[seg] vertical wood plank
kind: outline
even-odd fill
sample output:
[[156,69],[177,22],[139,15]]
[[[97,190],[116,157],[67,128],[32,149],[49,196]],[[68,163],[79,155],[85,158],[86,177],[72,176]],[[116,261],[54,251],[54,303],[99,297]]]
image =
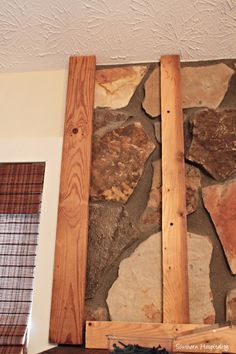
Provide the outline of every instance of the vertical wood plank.
[[186,213],[185,184],[184,161],[184,150],[183,123],[181,103],[180,72],[180,65],[179,56],[163,56],[161,59],[161,99],[162,133],[162,179],[163,183],[162,192],[162,227],[163,239],[162,243],[163,261],[163,322],[174,323],[189,323],[189,317],[188,284],[187,259],[187,236]]
[[95,74],[96,62],[95,55],[87,57],[70,57],[69,70],[63,147],[57,229],[54,268],[54,272],[49,339],[53,342],[64,344],[81,344],[83,339],[84,305],[86,270],[87,246],[88,212],[91,154],[92,123],[94,100]]

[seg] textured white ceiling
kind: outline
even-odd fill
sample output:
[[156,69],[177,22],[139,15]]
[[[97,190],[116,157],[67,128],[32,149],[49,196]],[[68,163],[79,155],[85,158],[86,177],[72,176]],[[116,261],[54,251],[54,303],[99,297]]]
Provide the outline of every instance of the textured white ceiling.
[[68,57],[73,54],[96,54],[98,64],[111,64],[150,61],[157,61],[162,54],[168,54],[179,53],[183,61],[228,58],[236,58],[236,0],[1,0],[0,15],[0,71],[17,71],[45,69],[57,69],[66,68]]

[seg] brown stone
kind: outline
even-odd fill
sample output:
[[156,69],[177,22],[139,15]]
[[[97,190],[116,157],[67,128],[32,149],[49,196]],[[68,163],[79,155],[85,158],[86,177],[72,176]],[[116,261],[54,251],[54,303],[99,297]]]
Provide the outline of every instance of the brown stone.
[[95,92],[95,100],[94,107],[109,107],[113,109],[121,108],[127,106],[137,87],[139,85],[147,70],[147,67],[144,65],[140,66],[136,65],[137,66],[128,66],[112,68],[102,69],[96,71]]
[[199,189],[201,186],[201,175],[199,169],[191,165],[185,164],[185,172],[186,192],[186,199],[187,213],[188,215],[192,213],[197,210],[199,201]]
[[220,104],[224,97],[227,91],[230,79],[234,73],[234,70],[222,63],[213,65],[198,67],[186,67],[181,70],[182,94],[182,102],[183,108],[200,107],[217,108]]
[[91,304],[86,303],[85,308],[85,320],[90,321],[105,321],[109,320],[109,317],[107,309],[104,307],[96,307],[89,305]]
[[[139,245],[130,257],[123,260],[120,265],[118,278],[113,284],[108,294],[107,301],[111,318],[112,320],[146,322],[162,322],[162,275],[161,252],[161,232],[151,236],[145,241]],[[188,234],[189,284],[190,312],[190,319],[191,323],[214,323],[215,319],[215,313],[212,301],[212,295],[210,287],[210,272],[209,268],[212,252],[212,245],[208,238],[204,236],[193,234]]]
[[232,289],[227,293],[226,304],[226,320],[229,321],[236,321],[236,289]]
[[123,112],[110,110],[111,109],[101,109],[97,108],[99,109],[95,109],[94,113],[93,126],[93,131],[95,138],[103,136],[107,132],[118,128],[130,118],[132,118],[128,114]]
[[93,149],[92,173],[91,180],[90,196],[94,199],[100,200],[105,199],[126,202],[132,193],[142,175],[145,162],[155,147],[143,129],[140,123],[135,123],[114,130],[105,134],[102,138],[98,139],[94,142]]
[[193,129],[193,139],[188,154],[187,158],[203,166],[209,173],[213,177],[217,180],[221,180],[225,179],[236,172],[236,110],[224,110],[220,111],[210,110],[205,110],[196,114],[192,119]]
[[161,138],[161,121],[156,121],[154,124],[155,131],[155,135],[158,142],[160,144],[162,143]]
[[161,105],[160,98],[160,72],[159,74],[160,68],[155,68],[145,83],[144,87],[145,89],[145,96],[142,105],[147,114],[153,117],[159,116],[161,114],[161,110],[160,105]]
[[219,184],[206,187],[202,189],[202,192],[204,204],[209,213],[214,224],[222,245],[229,265],[232,273],[236,275],[236,239],[235,235],[236,225],[236,178],[224,184]]
[[[161,160],[157,160],[152,164],[154,172],[153,175],[153,179],[148,201],[147,206],[142,215],[139,222],[141,228],[151,227],[156,225],[160,225],[161,221]],[[199,195],[198,191],[201,185],[200,181],[201,179],[200,171],[196,167],[189,165],[185,164],[186,186],[186,196],[187,214],[190,214],[197,210],[198,206],[199,199]]]
[[[223,99],[228,88],[230,78],[231,78],[235,71],[233,70],[223,63],[213,65],[198,67],[185,67],[181,69],[182,108],[201,107],[217,108]],[[160,77],[159,68],[156,68],[151,74],[145,84],[145,97],[143,103],[143,108],[151,117],[155,117],[161,114],[160,105]]]
[[126,211],[121,206],[111,205],[108,203],[98,204],[90,203],[89,224],[89,231],[87,265],[87,279],[86,298],[93,298],[104,277],[109,271],[111,266],[120,256],[124,250],[130,246],[139,238],[139,234],[136,228],[132,224]]

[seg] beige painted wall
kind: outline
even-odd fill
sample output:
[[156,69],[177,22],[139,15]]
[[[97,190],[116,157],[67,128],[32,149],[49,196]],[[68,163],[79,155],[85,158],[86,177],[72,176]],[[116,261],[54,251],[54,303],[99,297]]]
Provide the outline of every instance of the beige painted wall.
[[59,71],[50,71],[15,73],[10,73],[0,74],[0,138],[22,138],[45,137],[58,137],[63,135],[63,127],[65,106],[67,82],[67,70],[61,70]]
[[53,71],[33,72],[0,74],[0,162],[46,161],[46,168],[40,225],[39,243],[37,251],[32,313],[29,334],[28,354],[35,354],[54,346],[48,342],[51,295],[56,228],[60,170],[62,141],[67,82],[67,70],[62,71]]

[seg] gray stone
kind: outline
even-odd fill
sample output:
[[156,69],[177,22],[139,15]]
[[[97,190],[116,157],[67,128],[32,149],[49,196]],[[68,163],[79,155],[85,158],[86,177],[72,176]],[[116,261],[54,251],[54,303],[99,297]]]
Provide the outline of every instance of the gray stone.
[[96,204],[91,203],[90,206],[89,227],[87,275],[87,280],[86,299],[91,298],[94,296],[104,277],[109,271],[113,263],[119,258],[123,251],[133,244],[139,237],[139,234],[137,230],[132,224],[125,210],[120,206],[108,204],[110,203]]
[[[121,262],[119,270],[119,275],[109,291],[107,299],[111,319],[116,321],[161,322],[162,318],[162,291],[161,238],[160,232],[151,236],[145,241],[139,245],[131,256]],[[190,319],[191,323],[214,323],[215,317],[215,313],[212,301],[212,295],[210,287],[209,268],[212,252],[212,245],[208,238],[204,236],[193,234],[188,234],[189,283],[190,313]]]
[[217,180],[223,180],[236,172],[236,110],[229,110],[217,111],[210,109],[212,110],[205,110],[195,114],[192,120],[193,128],[193,138],[187,157],[188,159],[201,165],[208,171],[211,176]]
[[95,138],[103,136],[107,132],[118,128],[130,118],[130,117],[131,116],[126,113],[118,111],[114,111],[109,109],[96,109],[94,110],[93,129],[93,133],[95,137]]
[[155,146],[146,133],[140,123],[134,123],[111,131],[107,133],[101,138],[96,140],[93,145],[92,162],[92,169],[90,195],[93,199],[100,200],[104,199],[117,201],[126,202],[137,185],[143,172],[145,162],[155,147]]

